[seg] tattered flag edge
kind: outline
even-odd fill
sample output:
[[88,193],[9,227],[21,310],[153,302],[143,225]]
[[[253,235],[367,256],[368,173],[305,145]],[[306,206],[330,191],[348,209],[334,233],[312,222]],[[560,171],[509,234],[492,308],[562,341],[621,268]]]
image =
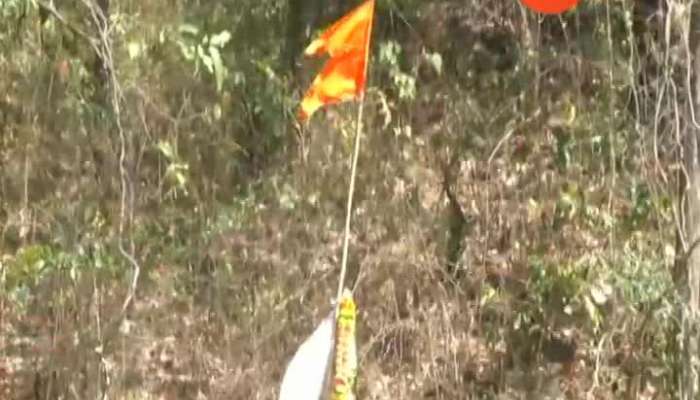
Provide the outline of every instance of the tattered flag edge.
[[281,386],[279,400],[324,400],[328,392],[334,345],[335,328],[336,322],[334,310],[321,322],[311,335],[301,345],[288,365],[283,378]]

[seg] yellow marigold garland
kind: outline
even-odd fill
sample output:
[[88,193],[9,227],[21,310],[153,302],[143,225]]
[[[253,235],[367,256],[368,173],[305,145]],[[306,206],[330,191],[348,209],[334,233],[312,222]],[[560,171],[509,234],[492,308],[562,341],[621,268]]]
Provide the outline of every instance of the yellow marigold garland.
[[356,329],[356,305],[353,299],[352,294],[349,290],[345,289],[339,305],[337,321],[335,357],[332,400],[355,400],[354,394],[357,372]]

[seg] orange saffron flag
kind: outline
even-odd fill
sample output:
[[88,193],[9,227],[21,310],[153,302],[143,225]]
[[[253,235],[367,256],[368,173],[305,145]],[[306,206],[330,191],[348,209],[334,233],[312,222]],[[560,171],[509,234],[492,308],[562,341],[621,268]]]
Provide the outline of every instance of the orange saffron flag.
[[306,120],[317,110],[323,106],[353,99],[364,91],[366,78],[366,68],[373,18],[375,0],[368,0],[347,14],[322,33],[320,37],[312,42],[305,51],[305,55],[316,56],[327,54],[331,57],[306,93],[301,104],[300,119]]

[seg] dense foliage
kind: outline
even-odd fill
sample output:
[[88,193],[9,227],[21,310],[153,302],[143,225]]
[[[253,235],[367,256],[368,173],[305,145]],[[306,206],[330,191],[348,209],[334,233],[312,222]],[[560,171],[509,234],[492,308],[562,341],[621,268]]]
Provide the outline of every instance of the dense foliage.
[[[102,398],[137,399],[274,399],[285,364],[300,342],[327,313],[336,288],[356,103],[346,103],[318,113],[307,127],[296,122],[297,102],[318,66],[301,56],[305,42],[356,2],[333,0],[224,0],[218,1],[0,0],[0,397],[18,399]],[[684,84],[691,56],[684,40],[692,13],[684,2],[582,0],[575,11],[559,16],[538,16],[513,1],[378,0],[352,241],[350,275],[359,309],[359,399],[674,398],[683,364],[679,356],[679,260],[685,257],[678,238],[681,174],[679,112],[690,100]]]

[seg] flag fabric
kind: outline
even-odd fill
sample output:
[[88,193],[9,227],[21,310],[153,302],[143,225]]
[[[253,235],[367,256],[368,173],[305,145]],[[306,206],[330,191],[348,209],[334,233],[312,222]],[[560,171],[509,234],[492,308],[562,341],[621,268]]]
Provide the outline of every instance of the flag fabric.
[[364,90],[365,79],[364,68],[366,60],[364,55],[357,52],[351,52],[334,57],[328,61],[321,72],[315,79],[302,101],[301,106],[300,116],[302,120],[306,120],[317,110],[323,106],[337,103],[354,99],[357,96]]
[[357,308],[350,290],[345,289],[338,305],[318,326],[312,335],[308,337],[298,349],[286,369],[280,389],[279,400],[356,400],[354,393],[358,366],[356,338],[356,320]]
[[366,67],[373,20],[375,0],[368,0],[347,14],[327,29],[306,48],[305,55],[312,56],[319,56],[327,54],[331,57],[305,94],[301,104],[300,119],[307,120],[317,110],[322,106],[350,100],[357,97],[364,91],[366,78]]
[[324,31],[319,38],[314,40],[305,50],[305,55],[310,56],[317,56],[327,53],[332,57],[336,55],[352,51],[359,50],[364,51],[370,33],[374,9],[374,0],[369,0],[348,13],[331,26]]
[[286,369],[281,386],[279,400],[318,400],[327,398],[329,378],[333,357],[335,320],[336,314],[333,310],[319,325],[310,337],[300,346]]
[[331,400],[355,400],[354,392],[358,367],[356,341],[356,305],[353,299],[352,294],[349,290],[345,289],[339,305],[336,329],[336,338],[334,370],[334,374],[332,382],[333,388]]

